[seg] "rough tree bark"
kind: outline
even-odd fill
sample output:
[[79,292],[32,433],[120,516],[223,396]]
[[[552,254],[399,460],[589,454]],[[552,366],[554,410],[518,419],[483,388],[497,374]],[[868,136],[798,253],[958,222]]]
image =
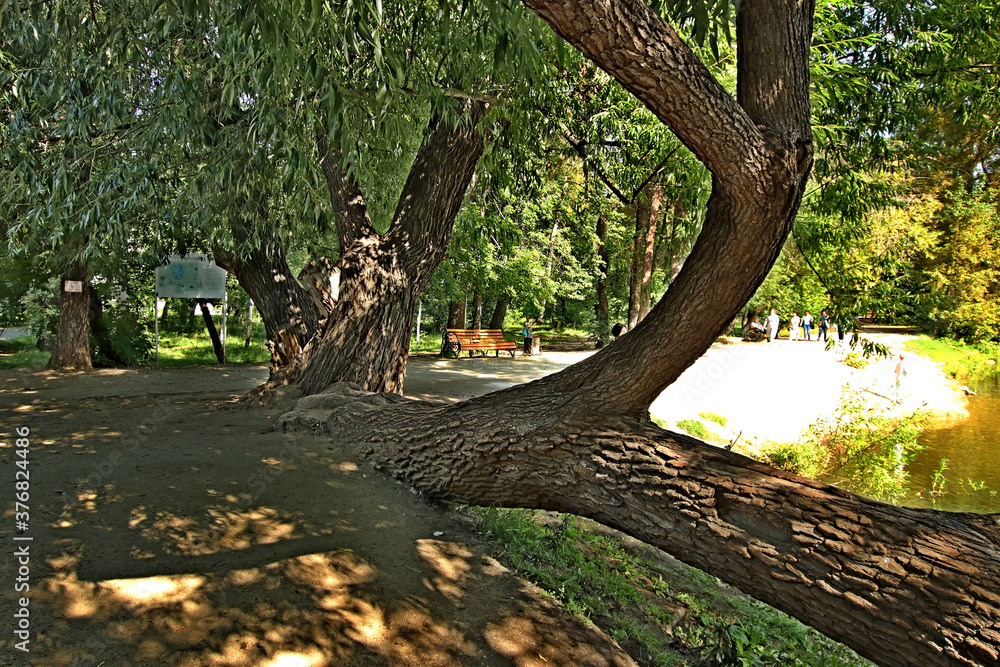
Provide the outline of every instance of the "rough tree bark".
[[467,317],[467,296],[463,296],[460,300],[449,302],[449,315],[447,323],[447,328],[454,329],[465,329]]
[[320,331],[290,365],[278,372],[257,392],[263,394],[279,385],[294,384],[305,394],[315,393],[334,382],[353,382],[368,390],[401,392],[416,302],[446,251],[454,221],[483,150],[483,139],[477,127],[486,110],[483,104],[469,102],[455,125],[432,118],[425,140],[418,151],[398,201],[392,224],[386,233],[378,234],[370,223],[359,186],[339,167],[338,157],[329,154],[322,163],[331,194],[342,255],[331,269],[331,283],[337,289],[327,290],[324,299],[328,312]]
[[[709,167],[714,181],[704,227],[686,262],[660,302],[630,334],[573,367],[535,382],[454,405],[410,404],[385,395],[372,397],[341,385],[302,401],[282,420],[288,427],[324,422],[340,441],[361,442],[376,465],[428,495],[461,502],[552,509],[592,517],[663,549],[788,612],[882,665],[993,665],[1000,660],[1000,517],[896,508],[785,473],[649,424],[647,409],[651,402],[707,349],[749,299],[771,268],[792,226],[812,163],[808,66],[813,8],[811,0],[757,0],[741,3],[737,20],[739,105],[715,81],[676,32],[639,0],[525,0],[547,23],[644,102]],[[360,410],[360,403],[382,403],[379,410]]]
[[[73,370],[88,370],[92,368],[90,349],[90,322],[91,288],[87,281],[86,271],[82,265],[77,264],[60,280],[60,294],[59,319],[54,348],[46,365],[50,368]],[[66,281],[78,281],[82,283],[82,292],[67,292]]]
[[323,310],[320,305],[294,276],[288,264],[284,246],[271,227],[261,224],[253,235],[248,222],[234,222],[231,228],[236,247],[233,251],[217,248],[214,252],[216,263],[234,275],[257,307],[264,325],[272,360],[272,373],[290,363],[317,331]]

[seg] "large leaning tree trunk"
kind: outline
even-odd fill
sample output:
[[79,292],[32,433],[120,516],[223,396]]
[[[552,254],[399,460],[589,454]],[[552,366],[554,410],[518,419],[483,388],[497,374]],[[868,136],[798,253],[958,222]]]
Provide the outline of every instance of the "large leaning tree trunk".
[[249,222],[241,219],[231,223],[234,249],[215,248],[214,255],[217,264],[235,275],[241,286],[248,293],[261,316],[272,357],[272,373],[290,363],[303,349],[317,331],[323,311],[305,287],[298,281],[289,267],[284,245],[273,229],[266,224],[266,214],[262,213],[262,222],[254,233]]
[[[50,368],[73,370],[88,370],[92,368],[92,361],[90,351],[90,329],[91,289],[88,281],[85,267],[81,264],[77,263],[65,274],[60,282],[59,318],[54,347],[47,365]],[[80,292],[71,292],[66,290],[67,282],[80,282],[82,287]]]
[[[546,22],[643,101],[710,168],[714,183],[703,230],[683,267],[660,302],[631,333],[582,362],[548,378],[458,404],[435,405],[369,395],[340,384],[303,400],[281,420],[288,427],[321,420],[340,442],[359,442],[375,465],[429,496],[468,503],[551,509],[591,517],[656,546],[785,611],[883,665],[995,665],[1000,658],[1000,517],[896,508],[767,467],[739,455],[652,426],[647,415],[650,403],[709,347],[749,299],[774,263],[793,222],[812,163],[808,68],[813,5],[795,0],[751,0],[740,4],[738,24],[738,103],[715,81],[672,27],[637,0],[525,0]],[[360,408],[379,402],[378,410]]]
[[334,382],[353,382],[370,391],[401,392],[417,300],[444,256],[456,217],[483,150],[483,137],[476,126],[485,113],[485,105],[469,102],[457,125],[432,118],[425,139],[418,151],[398,201],[392,224],[384,234],[378,234],[371,224],[359,186],[340,169],[337,156],[330,154],[322,162],[336,217],[342,257],[332,267],[330,285],[323,298],[328,312],[318,335],[314,337],[292,364],[273,376],[262,392],[281,384],[295,384],[305,394],[315,393]]

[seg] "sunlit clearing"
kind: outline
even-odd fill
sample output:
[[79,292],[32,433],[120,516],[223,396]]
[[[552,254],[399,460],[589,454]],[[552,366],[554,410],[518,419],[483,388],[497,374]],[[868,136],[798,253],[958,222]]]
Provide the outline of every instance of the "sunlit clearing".
[[273,657],[266,661],[259,664],[263,667],[316,667],[328,664],[326,658],[320,650],[315,648],[304,652],[278,652]]
[[158,576],[139,579],[130,579],[110,580],[101,582],[101,586],[110,590],[114,596],[129,606],[138,606],[152,603],[167,604],[184,600],[188,598],[200,587],[206,582],[205,577],[193,575],[179,575],[177,576]]

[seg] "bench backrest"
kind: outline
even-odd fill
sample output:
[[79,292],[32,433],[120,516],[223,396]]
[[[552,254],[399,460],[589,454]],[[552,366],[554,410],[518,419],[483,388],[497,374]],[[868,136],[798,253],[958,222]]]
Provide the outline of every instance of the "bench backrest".
[[464,344],[482,342],[504,342],[504,338],[503,331],[499,329],[447,329],[447,334],[453,334]]

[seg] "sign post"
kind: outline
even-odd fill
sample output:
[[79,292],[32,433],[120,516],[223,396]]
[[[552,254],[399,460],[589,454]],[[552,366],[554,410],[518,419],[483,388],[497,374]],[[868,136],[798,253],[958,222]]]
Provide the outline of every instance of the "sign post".
[[[155,275],[156,298],[221,299],[226,300],[226,270],[216,265],[212,256],[205,254],[190,254],[183,257],[176,255],[170,255],[165,264],[156,268]],[[155,308],[156,323],[156,364],[158,368],[158,303]],[[223,313],[223,333],[225,330],[225,307]]]

